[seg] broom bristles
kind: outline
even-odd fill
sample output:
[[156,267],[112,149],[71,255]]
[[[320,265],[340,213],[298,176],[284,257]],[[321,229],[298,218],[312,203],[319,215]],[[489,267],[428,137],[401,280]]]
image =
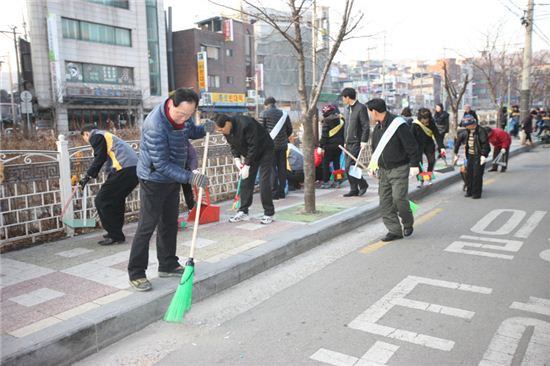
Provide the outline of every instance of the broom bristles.
[[192,294],[194,274],[194,265],[186,265],[185,269],[178,287],[164,316],[164,320],[170,322],[181,322],[186,312],[190,309],[192,300]]
[[412,201],[409,200],[410,209],[411,209],[413,215],[415,215],[418,209],[418,205]]

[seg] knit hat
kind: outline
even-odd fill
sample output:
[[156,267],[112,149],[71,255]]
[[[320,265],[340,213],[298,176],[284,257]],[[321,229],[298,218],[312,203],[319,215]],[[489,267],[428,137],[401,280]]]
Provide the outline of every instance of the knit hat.
[[466,127],[477,123],[477,120],[471,115],[467,114],[462,118],[461,123],[463,127]]

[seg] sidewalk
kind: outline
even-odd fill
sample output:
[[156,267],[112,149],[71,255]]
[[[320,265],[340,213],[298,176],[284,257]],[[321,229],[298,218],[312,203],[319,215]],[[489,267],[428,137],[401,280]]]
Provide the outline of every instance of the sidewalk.
[[[102,231],[3,254],[0,260],[1,319],[1,365],[68,365],[138,330],[162,317],[178,284],[178,278],[157,278],[155,239],[151,240],[150,260],[147,275],[153,285],[153,291],[138,294],[130,289],[126,270],[130,247],[137,224],[125,226],[126,244],[103,247],[95,243],[101,239]],[[342,189],[316,190],[316,203],[319,214],[307,216],[300,213],[303,206],[303,191],[290,192],[286,199],[275,201],[276,210],[275,221],[269,225],[260,225],[259,220],[263,213],[258,194],[254,198],[254,204],[250,211],[252,218],[248,223],[228,224],[228,218],[233,214],[231,201],[218,203],[221,209],[221,220],[217,223],[201,225],[195,254],[196,270],[193,300],[198,301],[251,277],[330,239],[379,217],[378,208],[377,181],[368,176],[369,189],[364,197],[342,198],[348,189],[347,184]],[[411,198],[421,198],[461,179],[457,169],[447,173],[436,173],[437,178],[432,186],[418,189],[416,180],[410,179]],[[188,228],[179,231],[177,253],[183,265],[188,255],[193,225],[188,224]],[[514,141],[510,155],[514,156],[526,149]],[[441,167],[441,161],[437,162],[436,171]]]

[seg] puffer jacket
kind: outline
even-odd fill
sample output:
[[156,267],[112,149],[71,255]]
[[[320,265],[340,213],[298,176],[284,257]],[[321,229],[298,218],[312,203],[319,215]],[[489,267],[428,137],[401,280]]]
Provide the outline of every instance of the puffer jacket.
[[322,133],[320,141],[320,147],[324,149],[329,148],[338,148],[339,145],[344,145],[344,126],[336,133],[332,137],[329,132],[341,124],[339,123],[344,123],[344,119],[341,115],[337,114],[332,114],[324,119],[322,125]]
[[191,171],[184,169],[187,165],[189,139],[196,139],[204,137],[206,134],[203,127],[196,125],[192,119],[187,120],[183,129],[177,130],[172,127],[165,114],[164,108],[167,98],[164,101],[152,110],[144,121],[141,133],[140,148],[140,152],[137,167],[137,174],[140,179],[160,183],[189,183],[191,178]]
[[[260,119],[265,129],[270,133],[274,128],[284,113],[279,109],[274,106],[272,106],[261,113]],[[273,140],[274,142],[275,149],[285,149],[287,145],[288,141],[288,137],[292,134],[293,130],[291,122],[288,115],[282,127],[277,135]]]

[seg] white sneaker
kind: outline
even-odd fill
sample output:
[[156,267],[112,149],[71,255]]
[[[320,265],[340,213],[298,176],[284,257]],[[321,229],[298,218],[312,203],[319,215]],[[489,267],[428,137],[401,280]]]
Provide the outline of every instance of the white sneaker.
[[229,222],[234,223],[244,221],[248,221],[250,220],[249,216],[245,213],[241,211],[240,210],[237,214],[229,219]]
[[260,219],[260,223],[263,224],[269,224],[273,222],[273,220],[272,216],[269,216],[265,215]]

